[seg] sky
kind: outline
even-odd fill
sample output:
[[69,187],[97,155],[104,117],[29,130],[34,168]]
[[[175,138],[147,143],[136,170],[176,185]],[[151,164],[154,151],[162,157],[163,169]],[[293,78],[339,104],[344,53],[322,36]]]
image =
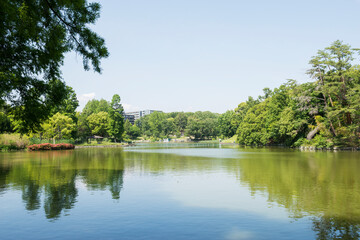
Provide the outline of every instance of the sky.
[[165,112],[182,111],[210,111],[220,113],[236,108],[238,104],[244,101],[250,96],[256,97],[262,94],[265,87],[272,89],[293,78],[299,83],[313,81],[305,72],[311,66],[307,63],[318,51],[327,47],[334,41],[339,40],[354,47],[360,47],[360,0],[303,0],[299,1],[283,0],[255,0],[251,1],[239,0],[106,0],[99,2],[102,6],[100,18],[91,28],[104,38],[110,54],[109,58],[101,60],[102,74],[83,70],[81,56],[74,53],[67,54],[62,68],[63,80],[76,91],[79,101],[81,110],[89,99],[105,99],[110,101],[114,94],[119,94],[125,111],[132,111],[148,109],[160,110]]

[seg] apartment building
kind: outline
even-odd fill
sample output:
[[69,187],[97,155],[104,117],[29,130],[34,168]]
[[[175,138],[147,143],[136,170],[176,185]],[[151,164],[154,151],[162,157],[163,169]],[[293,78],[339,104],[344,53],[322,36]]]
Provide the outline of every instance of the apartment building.
[[[139,119],[144,116],[148,115],[154,112],[161,112],[163,111],[155,110],[140,110],[142,111],[138,111],[128,112],[124,113],[124,117],[126,118],[126,116],[127,116],[131,116],[129,115],[134,116],[134,120],[132,121],[134,122],[138,119]],[[130,124],[131,123],[130,118],[132,117],[130,117],[129,120]],[[135,123],[132,123],[132,125],[133,124]]]

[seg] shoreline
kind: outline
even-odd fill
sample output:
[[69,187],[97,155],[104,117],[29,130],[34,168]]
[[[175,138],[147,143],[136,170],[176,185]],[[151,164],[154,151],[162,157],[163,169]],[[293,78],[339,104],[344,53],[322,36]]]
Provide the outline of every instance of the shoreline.
[[291,149],[298,149],[302,151],[360,151],[360,147],[342,147],[324,148],[317,148],[313,146],[308,146],[292,147],[280,145],[269,145],[261,146],[241,145],[237,143],[218,143],[221,145],[236,145],[244,147],[266,147],[279,147]]
[[135,144],[118,145],[114,145],[116,144],[112,145],[93,145],[83,146],[79,146],[75,145],[75,149],[88,148],[113,148],[124,147],[128,147],[135,146]]
[[[345,147],[323,148],[317,148],[313,146],[307,146],[293,147],[278,145],[255,146],[251,146],[241,145],[237,143],[226,143],[220,142],[219,145],[235,146],[244,147],[257,148],[270,147],[268,148],[274,147],[278,147],[290,149],[297,149],[301,151],[335,151],[333,152],[340,151],[360,151],[360,147]],[[93,148],[114,148],[129,147],[136,146],[136,143],[129,143],[131,144],[127,144],[121,145],[122,144],[102,145],[84,145],[86,146],[79,145],[75,145],[74,149]],[[21,149],[10,149],[6,150],[4,149],[0,149],[0,152],[10,152],[23,151],[27,151],[26,147]],[[156,145],[156,143],[165,144],[169,144],[174,145],[178,144],[180,145],[185,143],[183,142],[170,142],[172,143],[155,142]],[[198,141],[200,142],[185,142],[190,144],[193,143],[200,143],[203,141]],[[151,144],[150,142],[137,142],[140,143],[144,143]],[[213,142],[214,145],[217,142]]]

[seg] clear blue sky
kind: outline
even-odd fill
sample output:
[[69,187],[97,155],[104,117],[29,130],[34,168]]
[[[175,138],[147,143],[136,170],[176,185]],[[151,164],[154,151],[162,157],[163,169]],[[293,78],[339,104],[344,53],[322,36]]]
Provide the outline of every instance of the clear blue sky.
[[294,79],[301,83],[311,81],[305,73],[309,67],[308,62],[317,51],[328,46],[334,41],[339,39],[354,47],[360,47],[360,0],[319,0],[283,1],[255,0],[251,1],[233,0],[116,0],[101,1],[102,9],[100,18],[92,28],[103,37],[110,52],[110,57],[102,61],[103,74],[83,70],[81,57],[74,54],[67,54],[63,68],[63,77],[67,84],[74,88],[83,107],[89,98],[110,100],[113,94],[120,94],[125,110],[156,109],[167,112],[176,111],[211,111],[221,113],[234,108],[250,96],[257,97],[265,87],[275,88],[288,79]]

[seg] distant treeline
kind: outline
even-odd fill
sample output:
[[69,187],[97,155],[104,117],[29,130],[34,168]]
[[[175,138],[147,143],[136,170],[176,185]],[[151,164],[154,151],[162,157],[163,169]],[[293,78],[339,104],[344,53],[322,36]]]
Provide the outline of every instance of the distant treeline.
[[183,136],[187,136],[191,137],[196,140],[203,140],[215,138],[219,135],[219,127],[218,125],[220,114],[212,113],[208,111],[202,112],[199,111],[194,113],[192,112],[173,112],[171,113],[155,112],[149,115],[147,115],[139,119],[135,123],[135,125],[138,126],[142,133],[145,137],[158,139],[159,138],[163,138],[171,136],[175,136],[179,137]]
[[294,80],[289,80],[284,84],[272,90],[264,88],[264,94],[256,99],[249,97],[247,101],[239,104],[235,110],[220,115],[208,112],[184,113],[154,113],[139,120],[136,125],[140,127],[142,134],[147,136],[158,137],[181,133],[199,139],[203,139],[219,137],[231,137],[237,134],[237,143],[247,145],[275,145],[298,146],[309,145],[321,148],[330,148],[336,146],[359,146],[360,130],[360,66],[353,63],[355,54],[359,52],[359,49],[354,49],[340,41],[336,41],[331,46],[319,51],[310,61],[311,67],[307,72],[315,81],[298,85]]
[[39,123],[31,123],[31,129],[28,121],[16,120],[13,116],[12,107],[4,102],[0,105],[0,132],[17,132],[39,138],[54,138],[58,139],[69,138],[84,141],[88,136],[96,135],[116,141],[142,139],[158,140],[163,138],[187,136],[195,140],[202,140],[220,138],[236,138],[237,143],[245,145],[259,145],[314,146],[320,148],[330,148],[336,146],[359,146],[360,130],[360,66],[353,63],[359,49],[354,49],[340,41],[335,41],[331,46],[319,51],[317,55],[311,58],[311,67],[307,72],[315,81],[298,85],[295,80],[289,80],[277,88],[273,89],[265,88],[262,95],[256,98],[248,97],[247,101],[240,103],[235,110],[230,110],[222,114],[207,112],[174,112],[170,113],[156,112],[138,119],[133,126],[128,121],[124,123],[123,110],[119,95],[114,95],[111,101],[93,99],[87,103],[81,113],[74,110],[79,106],[75,93],[71,88],[67,86],[67,98],[51,110],[51,116]]

